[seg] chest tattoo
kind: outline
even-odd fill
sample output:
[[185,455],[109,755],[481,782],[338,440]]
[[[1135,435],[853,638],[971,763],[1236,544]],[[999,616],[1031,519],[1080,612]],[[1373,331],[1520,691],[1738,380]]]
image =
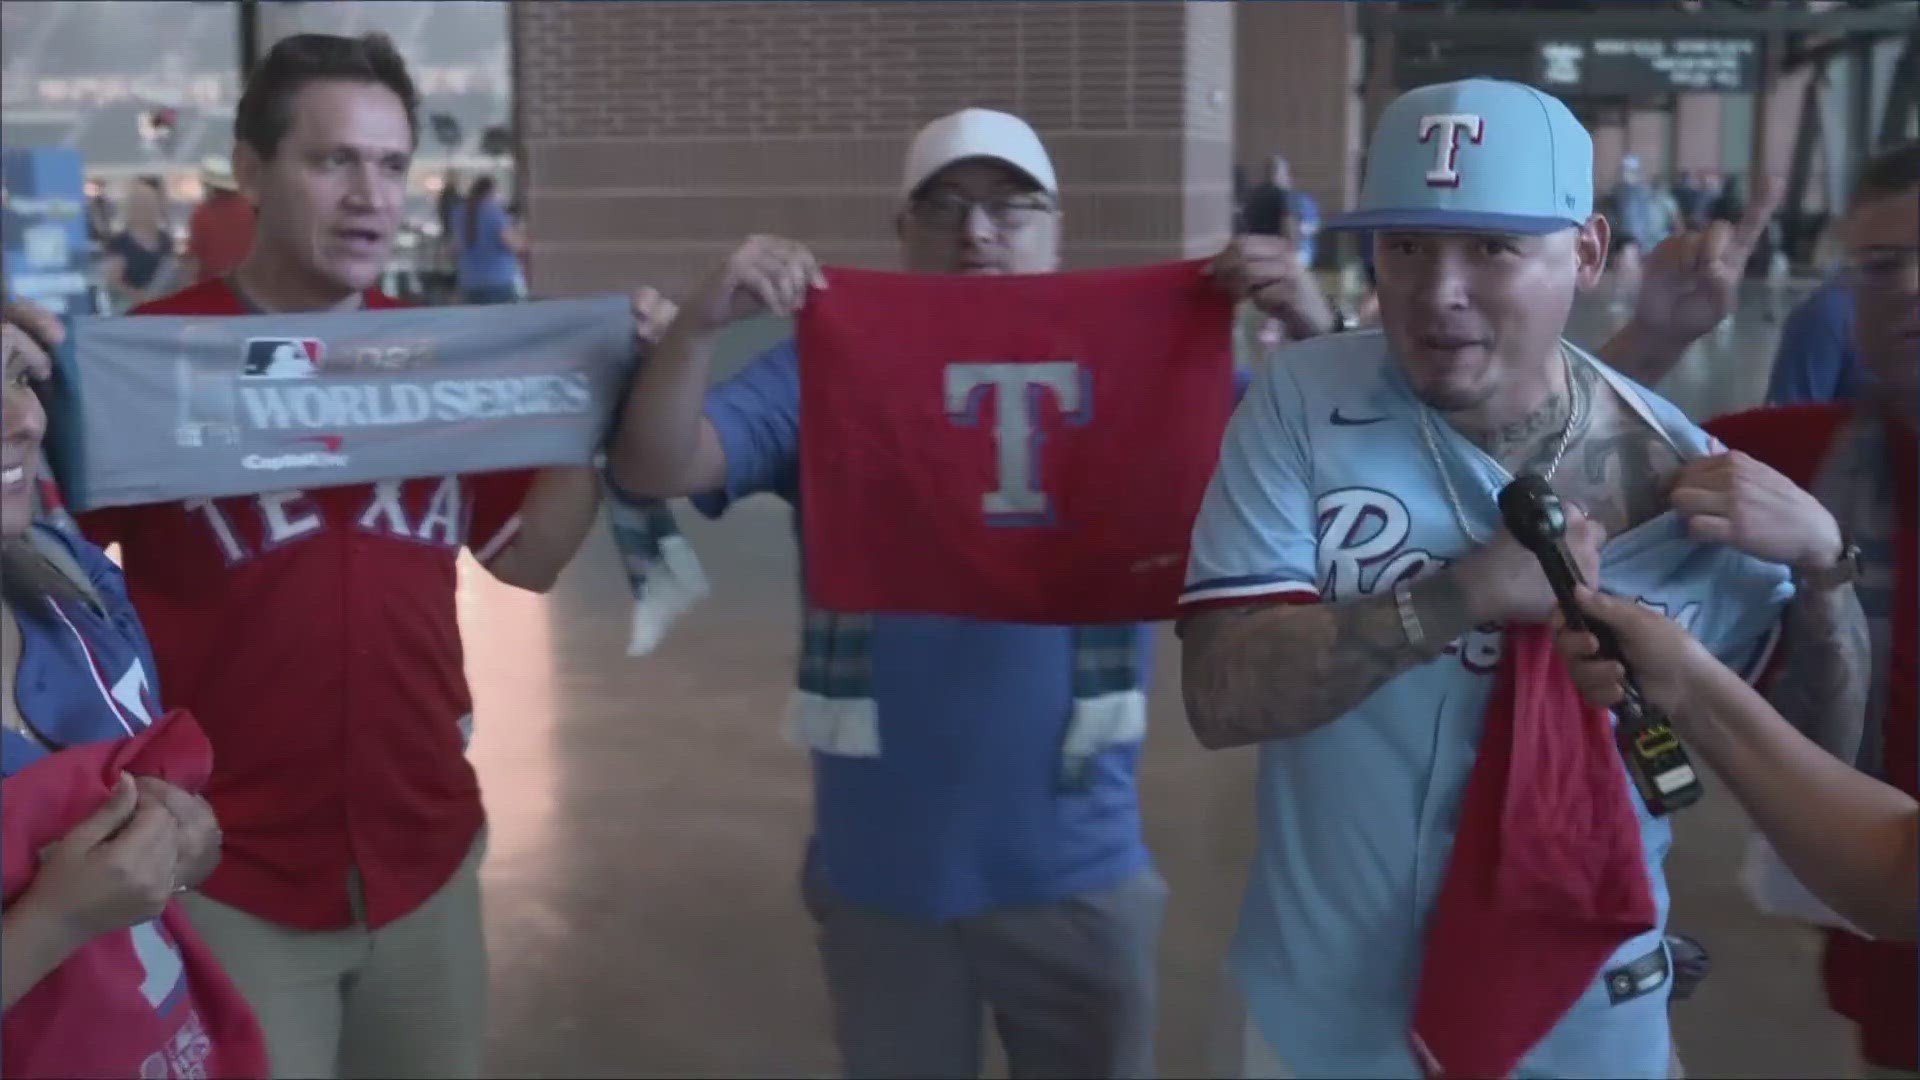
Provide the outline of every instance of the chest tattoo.
[[1570,451],[1555,484],[1564,495],[1577,501],[1606,528],[1608,536],[1617,536],[1659,515],[1667,506],[1668,489],[1682,462],[1664,437],[1608,389],[1597,398],[1595,423]]

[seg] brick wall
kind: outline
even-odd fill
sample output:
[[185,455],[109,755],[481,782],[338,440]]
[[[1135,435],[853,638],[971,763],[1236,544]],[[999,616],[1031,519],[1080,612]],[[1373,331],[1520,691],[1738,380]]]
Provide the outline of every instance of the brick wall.
[[892,229],[901,154],[916,127],[968,104],[1005,109],[1032,121],[1053,153],[1065,194],[1067,259],[1072,265],[1144,261],[1218,242],[1227,220],[1233,31],[1225,4],[1029,2],[903,3],[523,3],[513,4],[516,92],[536,290],[554,296],[648,281],[680,289],[752,232],[775,232],[807,242],[826,261],[887,267],[896,258]]

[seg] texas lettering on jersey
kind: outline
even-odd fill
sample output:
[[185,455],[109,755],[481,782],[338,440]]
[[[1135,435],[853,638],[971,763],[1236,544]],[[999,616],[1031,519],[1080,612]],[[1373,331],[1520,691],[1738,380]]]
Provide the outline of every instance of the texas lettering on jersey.
[[[294,489],[236,498],[190,500],[180,505],[188,514],[204,523],[227,565],[232,566],[319,533],[328,526],[328,508],[302,490]],[[369,485],[365,502],[351,515],[351,524],[362,532],[430,544],[456,550],[466,545],[471,519],[470,493],[459,476],[438,478],[422,509],[410,514],[403,480],[388,480]],[[233,513],[236,508],[251,509],[255,529],[242,530]],[[248,531],[258,536],[257,547],[242,538]]]
[[[1389,491],[1351,486],[1322,494],[1316,502],[1316,570],[1322,600],[1330,603],[1386,593],[1402,582],[1409,582],[1446,567],[1450,561],[1421,548],[1409,546],[1414,521],[1404,502]],[[1502,628],[1496,623],[1474,628],[1445,650],[1470,671],[1487,674],[1498,668],[1503,640]],[[1659,603],[1636,597],[1639,604],[1674,619],[1693,634],[1703,607],[1696,601],[1684,605],[1675,613]]]

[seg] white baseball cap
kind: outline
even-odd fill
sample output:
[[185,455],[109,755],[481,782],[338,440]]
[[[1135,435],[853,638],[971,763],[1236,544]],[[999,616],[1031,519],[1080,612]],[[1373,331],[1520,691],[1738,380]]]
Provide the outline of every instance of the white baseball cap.
[[226,190],[236,190],[237,186],[229,158],[210,154],[202,159],[200,167],[200,180],[203,186]]
[[1057,179],[1050,157],[1032,127],[1014,115],[981,108],[968,108],[928,123],[915,137],[907,153],[901,195],[908,198],[934,174],[956,162],[979,158],[998,160],[1025,174],[1049,194],[1058,195]]

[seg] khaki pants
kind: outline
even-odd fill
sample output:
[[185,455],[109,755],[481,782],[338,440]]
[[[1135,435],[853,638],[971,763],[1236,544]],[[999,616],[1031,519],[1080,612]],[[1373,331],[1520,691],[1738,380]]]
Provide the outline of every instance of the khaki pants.
[[[373,932],[362,923],[338,931],[303,931],[278,925],[194,893],[180,898],[191,920],[257,1014],[266,1039],[272,1075],[280,1080],[334,1080],[338,1078],[478,1078],[484,1037],[488,974],[478,874],[485,847],[484,832],[452,878],[419,909]],[[349,877],[356,915],[363,911],[358,875]]]

